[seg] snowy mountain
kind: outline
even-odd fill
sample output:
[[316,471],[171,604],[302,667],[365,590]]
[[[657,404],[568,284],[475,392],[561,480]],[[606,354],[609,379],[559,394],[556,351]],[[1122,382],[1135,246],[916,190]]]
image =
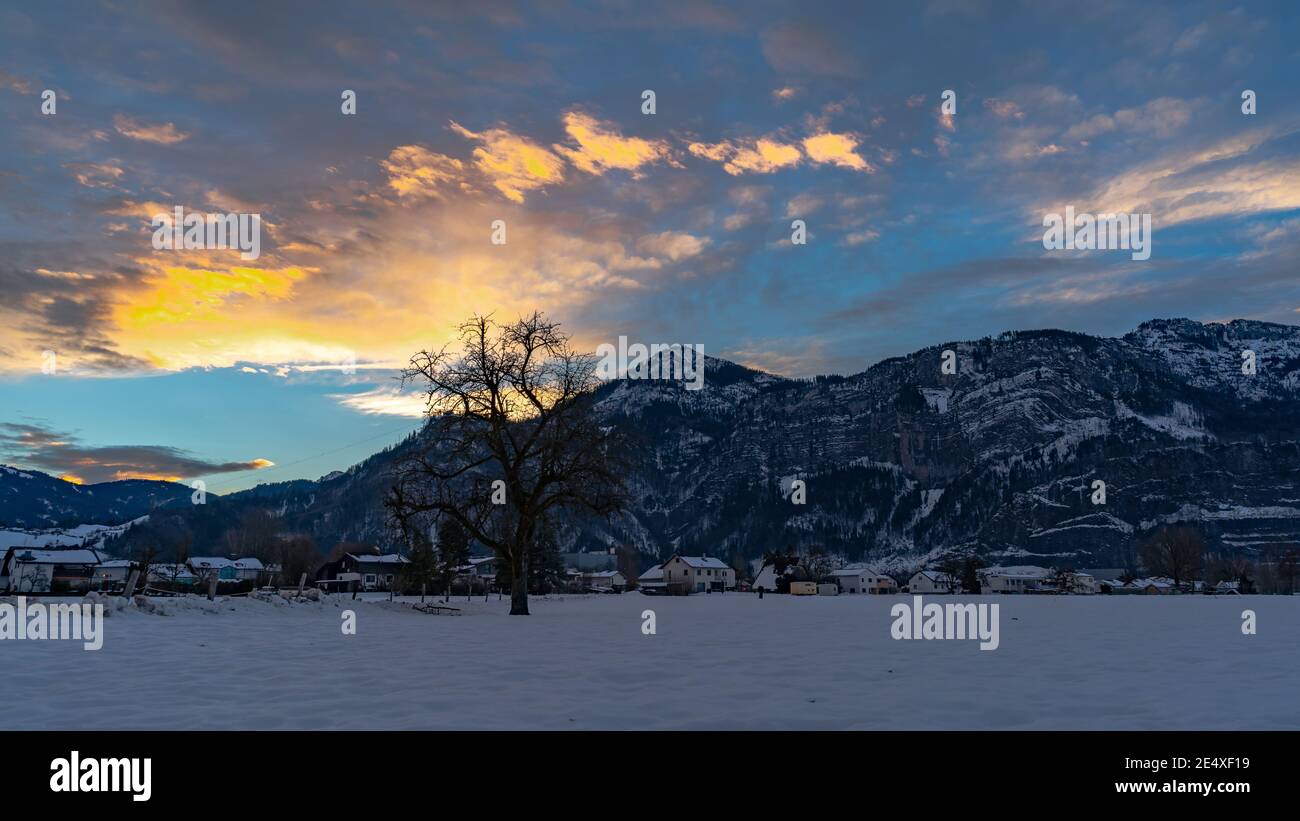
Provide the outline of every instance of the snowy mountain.
[[[1119,566],[1144,534],[1165,522],[1195,521],[1217,547],[1248,552],[1300,538],[1300,328],[1252,321],[1208,325],[1179,319],[1150,321],[1120,339],[1051,330],[1013,332],[976,341],[947,343],[879,363],[859,374],[794,381],[708,358],[704,390],[687,391],[682,383],[620,379],[601,388],[598,406],[608,423],[626,427],[637,439],[631,508],[614,522],[565,521],[560,536],[565,549],[603,549],[611,543],[633,545],[648,555],[665,556],[674,551],[748,559],[774,549],[814,546],[881,563],[914,562],[955,549],[974,550],[1004,563],[1052,563],[1059,557],[1083,566]],[[269,509],[294,531],[312,534],[323,550],[342,540],[389,544],[381,500],[393,460],[412,444],[410,439],[342,473],[259,487],[210,502],[201,513],[212,529],[250,505]],[[806,503],[796,505],[791,483],[798,478],[806,483]],[[1256,373],[1243,374],[1243,351],[1253,351]],[[956,356],[956,373],[943,373],[944,351]],[[1105,503],[1094,503],[1098,481],[1105,483]]]

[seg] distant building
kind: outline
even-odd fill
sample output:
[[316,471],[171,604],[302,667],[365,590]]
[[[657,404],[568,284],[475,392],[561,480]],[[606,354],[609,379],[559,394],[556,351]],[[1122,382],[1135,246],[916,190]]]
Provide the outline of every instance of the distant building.
[[824,596],[832,596],[840,594],[840,585],[836,582],[823,582],[817,584],[817,594]]
[[345,588],[355,582],[358,589],[363,591],[390,590],[402,567],[410,560],[398,554],[371,555],[367,554],[360,555],[347,553],[338,560],[324,564],[317,573],[317,582],[325,582]]
[[456,570],[456,577],[461,578],[495,579],[497,572],[498,560],[494,555],[487,557],[471,557],[465,565],[459,566]]
[[252,581],[256,583],[263,581],[268,574],[266,568],[260,560],[250,557],[235,559],[216,557],[200,556],[187,559],[186,566],[199,582],[206,584],[214,574],[219,581]]
[[103,559],[94,549],[70,549],[38,550],[22,547],[11,547],[5,553],[0,566],[0,577],[7,579],[6,590],[16,594],[52,592],[64,587],[71,591],[89,591],[94,585],[94,571]]
[[776,591],[779,577],[776,572],[775,565],[769,563],[763,565],[756,575],[751,588],[756,591],[766,591],[771,592]]
[[977,575],[980,581],[982,594],[1021,594],[1042,589],[1045,581],[1052,577],[1054,573],[1050,569],[1036,566],[993,566],[978,570]]
[[840,592],[848,594],[871,594],[892,593],[897,591],[897,583],[893,578],[879,573],[871,568],[843,568],[832,572],[832,576],[840,587]]
[[810,581],[800,581],[796,580],[790,582],[790,594],[798,596],[805,595],[817,595],[817,583]]
[[664,579],[664,572],[661,565],[656,564],[640,575],[637,580],[638,588],[656,592],[662,590],[666,587],[666,583]]
[[198,577],[184,564],[174,563],[170,564],[150,564],[148,570],[148,583],[163,583],[185,585],[192,585],[198,582]]
[[95,586],[99,588],[112,587],[125,584],[128,580],[132,571],[139,569],[139,563],[131,560],[121,559],[103,561],[94,568],[93,575]]
[[622,572],[615,570],[589,572],[583,575],[583,585],[599,589],[612,589],[620,592],[626,588],[627,580]]
[[919,570],[909,580],[909,591],[914,594],[937,593],[959,593],[963,592],[960,578],[953,577],[949,574],[936,570]]
[[735,589],[736,583],[735,571],[717,558],[674,555],[662,565],[665,583],[668,588],[690,593],[719,592]]

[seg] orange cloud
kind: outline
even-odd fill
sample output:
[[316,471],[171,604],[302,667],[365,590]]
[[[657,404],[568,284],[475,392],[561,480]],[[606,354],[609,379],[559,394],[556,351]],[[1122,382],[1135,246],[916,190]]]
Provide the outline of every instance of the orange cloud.
[[644,165],[671,160],[671,153],[667,142],[633,137],[624,137],[612,124],[600,121],[585,113],[575,111],[564,114],[565,130],[570,139],[578,144],[577,149],[559,145],[553,147],[579,169],[593,175],[601,175],[607,170],[614,169],[635,172]]
[[165,145],[172,145],[188,139],[191,135],[180,131],[170,122],[156,125],[148,124],[119,113],[114,116],[114,126],[118,133],[131,139]]
[[870,173],[876,169],[855,151],[860,141],[851,134],[826,132],[803,139],[803,148],[813,162],[820,164],[830,164]]
[[525,192],[539,189],[551,184],[557,184],[563,180],[563,159],[542,146],[502,128],[495,128],[479,133],[473,132],[452,121],[451,128],[463,137],[481,143],[473,152],[476,167],[508,200],[523,204]]
[[388,185],[397,192],[400,197],[417,196],[442,197],[444,187],[460,179],[465,164],[461,161],[429,150],[420,145],[406,145],[393,148],[387,159],[381,161],[380,165],[388,175]]
[[771,173],[782,168],[797,165],[803,157],[797,146],[782,143],[772,138],[759,138],[748,142],[724,141],[712,144],[695,142],[688,145],[688,150],[692,155],[717,162],[722,162],[724,170],[730,175],[739,176],[748,173]]

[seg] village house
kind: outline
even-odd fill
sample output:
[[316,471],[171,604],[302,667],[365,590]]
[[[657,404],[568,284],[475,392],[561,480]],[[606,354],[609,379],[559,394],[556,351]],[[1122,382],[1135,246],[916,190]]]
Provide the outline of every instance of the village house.
[[897,592],[897,583],[893,578],[879,573],[871,568],[844,568],[833,571],[831,575],[839,586],[840,592],[848,594],[877,594]]
[[582,580],[584,586],[597,589],[608,589],[621,592],[626,588],[627,580],[624,574],[616,570],[605,570],[585,573]]
[[147,582],[152,583],[163,583],[189,586],[197,583],[198,578],[185,564],[177,563],[164,563],[162,564],[151,564],[148,569]]
[[908,584],[909,592],[913,594],[958,593],[963,592],[961,580],[947,573],[936,570],[920,570],[911,576]]
[[121,559],[103,561],[94,568],[93,574],[94,586],[98,589],[114,588],[120,586],[124,587],[132,572],[139,569],[139,563],[131,560]]
[[456,568],[455,576],[459,579],[483,579],[494,580],[497,574],[498,559],[494,556],[487,557],[471,557],[467,563]]
[[358,555],[346,553],[338,560],[324,564],[317,573],[317,581],[344,586],[355,582],[358,590],[369,591],[389,591],[402,567],[410,560],[398,554],[371,555],[367,554]]
[[681,556],[677,554],[662,564],[665,585],[671,590],[689,593],[721,592],[727,590],[734,590],[736,586],[735,571],[719,559],[708,557]]
[[1035,566],[992,566],[976,571],[981,585],[981,592],[987,594],[1021,594],[1042,589],[1044,582],[1052,576],[1052,571],[1047,568]]
[[663,591],[666,586],[664,579],[664,572],[661,565],[656,564],[647,570],[638,577],[637,582],[638,588],[644,592],[653,593]]
[[777,590],[778,578],[776,571],[775,565],[769,563],[763,565],[756,575],[751,588],[756,591],[763,591],[772,592]]
[[45,550],[22,547],[11,547],[6,552],[0,567],[0,577],[7,579],[6,590],[16,594],[54,592],[64,588],[76,592],[90,591],[94,583],[94,570],[102,561],[101,557],[94,549],[65,549]]
[[267,569],[260,560],[250,557],[235,559],[199,556],[190,558],[185,565],[199,582],[206,584],[214,574],[219,581],[251,581],[259,584],[269,575]]

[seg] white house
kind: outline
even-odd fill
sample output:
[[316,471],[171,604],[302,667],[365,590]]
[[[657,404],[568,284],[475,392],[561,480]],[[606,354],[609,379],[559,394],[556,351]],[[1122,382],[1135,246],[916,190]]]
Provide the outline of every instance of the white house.
[[0,574],[8,578],[8,589],[14,593],[26,593],[49,592],[58,587],[66,585],[68,589],[87,590],[92,586],[94,569],[101,563],[101,556],[93,549],[35,550],[23,547],[13,547],[6,552],[0,570]]
[[154,582],[171,583],[185,585],[193,585],[198,581],[198,577],[184,564],[150,564],[148,571],[148,582]]
[[909,591],[914,594],[937,593],[958,593],[962,592],[961,580],[937,570],[919,570],[909,580]]
[[661,565],[654,565],[639,576],[637,582],[639,588],[658,591],[663,589],[666,585],[664,578],[664,572]]
[[235,559],[207,556],[199,556],[188,559],[185,566],[193,575],[197,581],[206,584],[213,574],[221,581],[251,581],[256,583],[266,579],[279,570],[267,567],[258,558],[248,557]]
[[128,579],[132,570],[138,569],[139,563],[129,560],[122,559],[103,561],[94,568],[93,579],[97,585],[125,583]]
[[627,579],[620,571],[614,570],[586,572],[583,577],[583,583],[588,586],[600,589],[612,589],[621,591],[626,587]]
[[1052,577],[1052,571],[1046,568],[1035,566],[993,566],[978,570],[977,574],[980,580],[982,593],[1012,594],[1028,592],[1041,589],[1045,581]]
[[469,558],[467,564],[457,567],[455,575],[459,578],[476,577],[482,579],[494,579],[497,574],[497,557],[493,556]]
[[897,584],[892,577],[881,574],[870,568],[843,568],[832,572],[832,576],[839,586],[841,593],[854,594],[876,594],[897,592]]
[[754,579],[751,589],[755,591],[776,591],[778,578],[776,571],[775,565],[769,563],[762,566]]
[[669,588],[678,588],[690,593],[702,593],[712,591],[734,590],[736,585],[735,571],[717,558],[674,555],[662,565],[665,585]]

